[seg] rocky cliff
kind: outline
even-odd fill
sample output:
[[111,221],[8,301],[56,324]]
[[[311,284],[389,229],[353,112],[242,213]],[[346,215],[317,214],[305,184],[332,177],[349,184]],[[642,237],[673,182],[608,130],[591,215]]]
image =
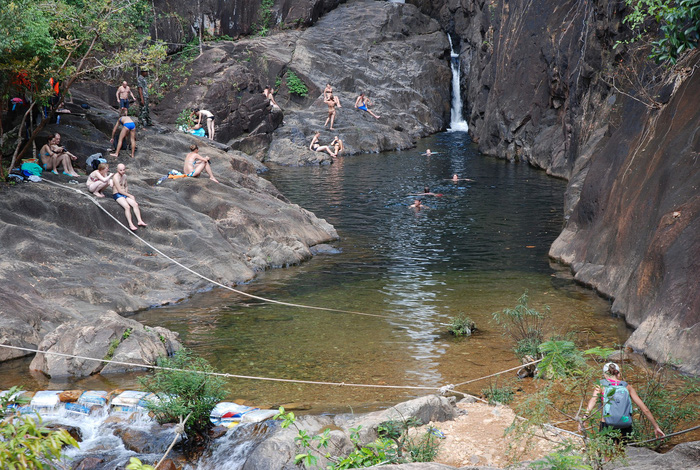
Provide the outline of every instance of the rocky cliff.
[[[120,347],[111,352],[116,357],[147,361],[173,347],[166,331],[147,330],[133,321],[119,317],[141,309],[178,301],[199,290],[210,288],[212,284],[175,265],[121,227],[101,209],[125,223],[124,212],[109,195],[95,202],[73,189],[85,190],[85,176],[75,185],[69,184],[69,177],[43,174],[45,178],[62,186],[45,183],[26,183],[3,190],[0,221],[3,257],[0,266],[0,343],[24,347],[35,347],[102,358],[115,340]],[[259,270],[296,264],[311,257],[310,246],[338,238],[332,226],[289,201],[257,173],[265,168],[245,154],[208,145],[204,140],[158,127],[140,131],[136,156],[133,161],[125,150],[119,158],[108,157],[113,172],[118,162],[127,164],[130,192],[136,196],[148,228],[138,228],[137,235],[172,258],[210,278],[229,286],[251,279]],[[75,92],[73,111],[86,111],[78,106],[83,103],[91,105],[85,115],[64,115],[60,125],[51,125],[46,131],[61,132],[63,145],[83,159],[93,152],[109,152],[109,134],[118,114],[94,97]],[[155,182],[173,168],[182,171],[184,158],[191,143],[199,143],[201,154],[211,157],[213,171],[221,185],[209,180],[206,176],[165,181],[156,187]],[[51,375],[86,375],[102,370],[99,364],[74,361],[45,361],[39,355],[32,366]],[[27,353],[0,348],[0,361]]]
[[695,352],[700,344],[700,297],[698,290],[700,247],[699,233],[698,164],[698,54],[693,52],[671,71],[644,62],[644,51],[612,48],[617,40],[626,38],[622,20],[626,10],[623,2],[600,0],[592,2],[535,0],[508,2],[503,0],[458,2],[438,0],[410,0],[439,21],[459,44],[466,116],[473,137],[482,152],[515,161],[524,161],[569,180],[566,204],[566,226],[549,255],[571,265],[577,279],[613,299],[613,312],[624,315],[628,323],[637,328],[627,344],[657,360],[679,359],[683,370],[700,374],[700,357]]

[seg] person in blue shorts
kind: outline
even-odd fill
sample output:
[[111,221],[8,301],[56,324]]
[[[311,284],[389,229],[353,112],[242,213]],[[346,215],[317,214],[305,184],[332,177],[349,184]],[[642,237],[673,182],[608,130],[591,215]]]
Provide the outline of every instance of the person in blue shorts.
[[116,96],[119,106],[120,110],[129,108],[129,96],[131,96],[131,99],[135,101],[135,97],[134,97],[133,93],[128,85],[127,81],[123,81],[121,86],[117,89]]
[[380,117],[374,113],[367,107],[371,105],[371,102],[365,97],[364,93],[361,93],[356,100],[355,105],[356,108],[367,112],[377,119],[381,118]]
[[117,173],[112,177],[113,189],[113,198],[118,204],[124,208],[126,218],[131,230],[137,230],[137,226],[133,224],[131,210],[133,209],[134,214],[136,215],[138,226],[148,226],[142,219],[138,203],[136,201],[134,196],[128,192],[126,172],[126,168],[124,164],[117,164]]
[[110,156],[117,157],[121,149],[123,141],[128,133],[130,137],[131,147],[131,157],[134,158],[136,133],[136,124],[127,114],[128,110],[122,107],[120,116],[113,129],[110,141],[112,144],[114,141],[114,136],[121,123],[123,127],[119,136],[117,147],[115,152],[110,154]]

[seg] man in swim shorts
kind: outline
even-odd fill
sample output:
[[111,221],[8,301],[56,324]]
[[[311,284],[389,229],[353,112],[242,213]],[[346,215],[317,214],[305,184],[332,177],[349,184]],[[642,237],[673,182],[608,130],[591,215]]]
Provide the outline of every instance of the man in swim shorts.
[[131,156],[133,159],[136,146],[135,144],[136,132],[136,124],[127,114],[128,110],[122,107],[120,116],[113,129],[110,141],[112,144],[114,141],[114,136],[120,124],[123,126],[123,127],[119,136],[117,147],[115,152],[110,154],[109,156],[118,157],[125,137],[129,133],[131,145]]
[[126,218],[131,230],[137,230],[138,227],[133,224],[131,211],[133,208],[133,211],[136,216],[138,225],[144,227],[148,225],[142,220],[140,210],[134,196],[128,192],[126,172],[126,168],[124,164],[117,164],[117,173],[112,177],[113,187],[113,196],[112,196],[117,203],[124,208]]
[[371,104],[369,100],[365,97],[364,93],[361,93],[356,100],[355,105],[356,108],[367,112],[377,119],[381,118],[380,117],[367,108]]
[[213,175],[210,164],[210,158],[206,156],[203,156],[198,153],[198,146],[194,144],[190,146],[190,152],[186,156],[184,164],[184,174],[190,177],[198,177],[202,171],[206,171],[210,179],[214,182],[219,183],[217,179]]
[[127,81],[123,81],[121,86],[117,89],[116,96],[120,109],[129,109],[129,94],[132,100],[136,101],[136,100],[129,86],[128,85]]

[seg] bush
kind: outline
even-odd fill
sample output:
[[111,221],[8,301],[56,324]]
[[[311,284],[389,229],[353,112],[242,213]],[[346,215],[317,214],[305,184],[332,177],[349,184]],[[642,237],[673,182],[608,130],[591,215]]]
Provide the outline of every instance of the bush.
[[505,386],[499,387],[497,384],[493,383],[489,385],[489,387],[481,391],[484,397],[488,400],[489,404],[508,404],[512,402],[514,397],[515,393],[514,389],[510,386]]
[[[517,305],[513,308],[506,308],[499,312],[492,313],[494,321],[504,329],[504,334],[510,336],[516,345],[514,349],[515,353],[536,350],[543,341],[544,335],[544,330],[549,312],[549,307],[545,306],[545,311],[543,313],[528,307],[528,295],[526,291],[518,300]],[[531,354],[534,358],[538,354]],[[525,356],[518,356],[522,359]]]
[[452,334],[458,337],[463,336],[470,336],[476,328],[475,323],[472,319],[460,312],[458,316],[453,318],[448,330]]
[[185,425],[185,431],[187,438],[185,447],[191,449],[194,444],[208,441],[208,430],[213,426],[210,420],[210,414],[215,405],[227,396],[225,388],[226,382],[223,378],[205,374],[215,371],[206,360],[195,356],[186,349],[181,349],[171,358],[161,358],[157,364],[162,367],[183,370],[155,370],[153,375],[138,380],[144,389],[155,394],[159,400],[148,403],[148,409],[154,413],[158,423],[178,423],[180,419],[190,416]]
[[287,71],[285,75],[286,83],[290,94],[295,94],[301,97],[306,97],[308,94],[308,89],[304,83],[295,73],[291,71]]

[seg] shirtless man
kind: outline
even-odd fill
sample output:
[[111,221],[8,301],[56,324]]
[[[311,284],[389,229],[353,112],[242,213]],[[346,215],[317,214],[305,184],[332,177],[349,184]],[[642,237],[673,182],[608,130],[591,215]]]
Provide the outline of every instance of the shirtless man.
[[121,86],[117,89],[116,96],[120,109],[129,109],[129,100],[128,98],[130,95],[132,100],[136,101],[136,100],[129,86],[128,85],[127,81],[123,81]]
[[422,204],[421,200],[417,199],[416,198],[413,205],[409,206],[409,208],[417,209],[419,210],[423,208],[429,208],[426,206],[422,205]]
[[53,139],[49,141],[49,146],[52,152],[56,154],[58,158],[64,157],[62,161],[64,169],[63,174],[68,176],[72,176],[76,177],[80,175],[73,169],[72,165],[71,160],[76,161],[77,157],[71,153],[65,150],[65,148],[60,145],[61,138],[60,134],[56,133],[53,138]]
[[133,208],[133,211],[136,216],[138,225],[144,227],[148,225],[144,222],[143,222],[138,204],[133,195],[128,192],[126,172],[126,168],[124,164],[118,164],[117,168],[117,172],[112,178],[114,192],[112,197],[118,204],[124,208],[126,218],[131,230],[137,230],[138,227],[133,224],[131,211]]
[[191,152],[186,155],[184,166],[184,173],[189,177],[198,177],[202,171],[206,171],[210,179],[214,182],[219,183],[213,175],[209,161],[211,161],[209,157],[200,155],[198,152],[198,146],[193,144],[190,147]]
[[115,152],[110,154],[109,156],[118,157],[125,137],[129,133],[131,145],[131,158],[134,158],[134,154],[136,146],[135,142],[136,132],[136,123],[127,115],[128,111],[126,108],[121,108],[121,116],[120,116],[113,129],[110,141],[112,144],[114,141],[114,136],[120,124],[123,126],[119,136],[117,147]]
[[336,106],[339,106],[338,101],[331,93],[329,97],[324,101],[328,106],[328,116],[323,126],[326,127],[330,120],[330,130],[334,130],[333,126],[336,114]]
[[370,110],[368,108],[371,104],[371,102],[365,97],[364,93],[361,93],[356,100],[355,105],[356,108],[367,112],[377,119],[381,118]]
[[329,146],[321,146],[318,141],[319,140],[320,132],[316,132],[310,144],[309,149],[316,152],[321,152],[325,151],[334,158],[336,155]]

